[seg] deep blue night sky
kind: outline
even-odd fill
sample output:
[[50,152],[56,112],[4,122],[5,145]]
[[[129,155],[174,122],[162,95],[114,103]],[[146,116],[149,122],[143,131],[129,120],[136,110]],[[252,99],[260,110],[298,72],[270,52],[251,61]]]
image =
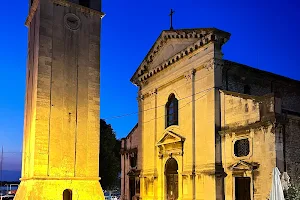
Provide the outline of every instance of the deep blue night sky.
[[[107,119],[116,132],[118,138],[125,137],[137,121],[137,115],[114,119],[110,117],[137,112],[137,106],[136,95],[137,89],[129,80],[162,30],[169,28],[169,13],[171,8],[175,10],[174,21],[174,29],[189,28],[214,27],[231,33],[231,39],[223,46],[224,58],[295,79],[300,80],[299,66],[300,24],[300,7],[296,0],[267,0],[263,1],[259,0],[229,0],[225,1],[217,0],[213,1],[187,0],[183,1],[175,0],[114,0],[103,0],[103,12],[107,13],[103,19],[101,45],[101,118]],[[10,152],[4,154],[4,169],[19,169],[22,145],[25,87],[25,77],[27,46],[27,29],[24,25],[28,10],[27,0],[19,0],[12,5],[10,1],[3,1],[0,14],[1,26],[0,36],[1,40],[1,63],[0,72],[1,76],[0,83],[1,87],[0,110],[0,147],[4,146],[4,152]]]

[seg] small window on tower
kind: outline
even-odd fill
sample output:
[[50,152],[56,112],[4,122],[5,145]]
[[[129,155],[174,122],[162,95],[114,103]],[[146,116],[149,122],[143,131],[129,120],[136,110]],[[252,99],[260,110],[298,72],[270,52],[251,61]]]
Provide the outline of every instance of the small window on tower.
[[251,94],[251,89],[249,85],[245,85],[244,88],[244,94],[252,95]]
[[30,2],[30,6],[32,6],[34,0],[31,0]]
[[82,6],[89,7],[89,0],[79,0],[79,4]]

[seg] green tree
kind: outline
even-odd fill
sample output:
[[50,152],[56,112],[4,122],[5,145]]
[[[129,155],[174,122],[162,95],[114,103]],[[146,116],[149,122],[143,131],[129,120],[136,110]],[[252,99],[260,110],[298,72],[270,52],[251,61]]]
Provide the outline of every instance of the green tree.
[[108,190],[118,188],[120,184],[119,176],[120,170],[121,172],[120,156],[119,151],[120,153],[120,141],[116,139],[116,135],[111,126],[111,125],[106,123],[105,120],[101,119],[100,122],[100,163],[99,174],[101,178],[100,182],[103,189]]
[[284,194],[285,200],[300,200],[300,185],[298,184],[299,185],[295,184],[292,184],[287,191],[284,191]]

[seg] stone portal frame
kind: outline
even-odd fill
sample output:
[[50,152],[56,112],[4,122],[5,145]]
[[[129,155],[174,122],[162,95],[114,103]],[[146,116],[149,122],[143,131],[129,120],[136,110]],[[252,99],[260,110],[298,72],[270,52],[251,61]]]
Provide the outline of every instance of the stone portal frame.
[[246,171],[244,172],[233,172],[232,177],[232,192],[233,190],[232,196],[232,200],[236,200],[235,193],[235,178],[237,177],[241,177],[246,178],[246,177],[250,178],[250,196],[251,200],[254,200],[254,192],[253,194],[254,189],[253,182],[254,184],[252,174],[254,174],[250,171]]
[[158,156],[160,160],[160,171],[158,171],[158,175],[161,187],[161,193],[163,198],[161,198],[167,200],[167,196],[166,177],[165,170],[166,164],[169,159],[169,158],[173,158],[177,161],[178,167],[178,200],[182,199],[183,197],[182,193],[183,189],[182,175],[183,169],[183,150],[185,138],[177,133],[176,132],[180,131],[178,127],[171,127],[165,130],[165,132],[158,142],[156,146],[157,146]]
[[160,174],[162,184],[162,188],[163,199],[166,200],[167,200],[167,188],[166,169],[166,165],[169,159],[171,158],[175,159],[178,165],[178,171],[177,169],[178,175],[178,200],[184,199],[183,198],[182,192],[183,186],[182,178],[183,160],[183,156],[178,154],[175,155],[171,154],[168,156],[163,156],[161,159],[161,172],[159,172]]
[[164,160],[167,160],[163,163],[165,163],[164,166],[164,183],[163,181],[164,185],[164,198],[167,199],[167,165],[170,160],[170,159],[174,159],[177,163],[177,167],[178,167],[177,171],[178,185],[177,189],[178,191],[177,190],[178,194],[178,200],[179,198],[179,191],[180,185],[181,185],[183,184],[179,184],[179,165],[178,160],[181,158],[177,158],[177,160],[175,156],[175,159],[172,155],[172,154]]
[[[232,136],[233,140],[232,138],[231,151],[232,157],[237,160],[247,160],[251,158],[253,154],[253,134],[248,134],[250,133],[239,135],[234,134],[236,133],[232,133]],[[241,140],[243,139],[248,139],[249,143],[249,152],[247,156],[245,156],[239,157],[235,155],[234,150],[234,146],[236,141]]]
[[235,200],[235,178],[238,177],[246,177],[250,178],[250,194],[251,200],[254,200],[254,188],[255,190],[254,183],[254,171],[258,169],[259,165],[256,163],[249,163],[242,160],[240,160],[231,166],[229,169],[231,172],[231,176],[226,176],[233,179],[231,180],[232,184],[232,200]]

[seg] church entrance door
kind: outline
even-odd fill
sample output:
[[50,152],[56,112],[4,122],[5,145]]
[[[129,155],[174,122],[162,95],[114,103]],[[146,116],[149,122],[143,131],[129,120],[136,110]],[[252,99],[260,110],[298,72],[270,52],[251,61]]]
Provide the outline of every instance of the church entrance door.
[[250,189],[250,185],[251,181],[250,177],[235,177],[235,200],[251,200]]
[[167,198],[167,200],[177,200],[178,198],[178,165],[177,161],[173,158],[170,158],[166,163],[165,167],[166,179]]
[[130,194],[130,200],[132,200],[135,195],[135,179],[132,177],[131,176],[129,180]]
[[63,200],[72,200],[72,191],[68,189],[67,189],[63,191]]

